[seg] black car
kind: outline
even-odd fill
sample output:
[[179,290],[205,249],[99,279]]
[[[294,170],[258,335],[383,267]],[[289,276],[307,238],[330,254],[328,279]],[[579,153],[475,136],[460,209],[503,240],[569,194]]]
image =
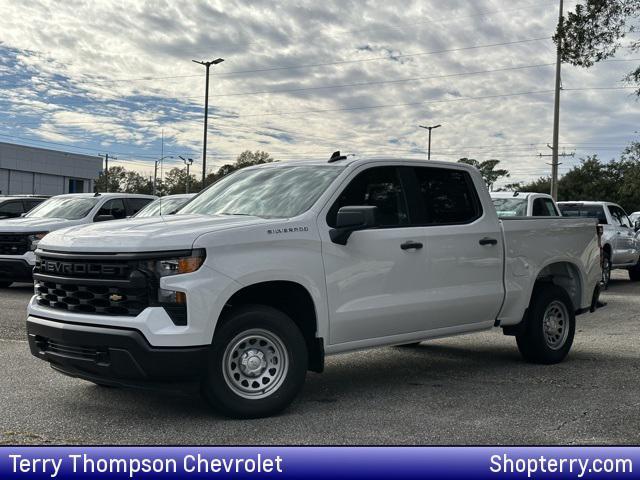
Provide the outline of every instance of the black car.
[[12,195],[8,196],[0,196],[0,219],[15,218],[19,217],[24,213],[26,213],[49,197],[48,196],[26,195]]

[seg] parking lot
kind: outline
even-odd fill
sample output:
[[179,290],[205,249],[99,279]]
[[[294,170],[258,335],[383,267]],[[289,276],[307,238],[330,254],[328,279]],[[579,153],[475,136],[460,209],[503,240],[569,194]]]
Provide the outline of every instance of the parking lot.
[[250,421],[228,420],[213,413],[197,395],[108,389],[58,374],[29,354],[24,331],[25,308],[32,291],[28,284],[0,292],[0,443],[183,444],[611,444],[639,444],[640,436],[640,285],[628,282],[626,272],[615,272],[613,282],[603,299],[610,305],[594,314],[579,317],[574,347],[567,361],[555,366],[530,365],[521,361],[513,339],[497,331],[426,342],[417,347],[380,349],[329,358],[323,375],[310,373],[302,395],[289,410],[277,417]]

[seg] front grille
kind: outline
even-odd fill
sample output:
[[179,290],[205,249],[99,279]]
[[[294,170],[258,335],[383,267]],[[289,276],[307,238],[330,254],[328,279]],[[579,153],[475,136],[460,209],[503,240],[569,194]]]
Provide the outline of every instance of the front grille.
[[43,337],[37,336],[35,342],[41,352],[48,352],[69,357],[92,361],[101,363],[108,362],[109,355],[107,348],[102,348],[86,346],[71,345]]
[[22,255],[28,251],[29,251],[29,243],[27,235],[15,234],[0,234],[0,255]]
[[35,286],[37,294],[37,303],[42,306],[73,312],[110,315],[136,316],[149,306],[149,296],[147,288],[121,287],[98,285],[85,285],[77,283],[60,283],[52,281],[43,281],[37,280]]

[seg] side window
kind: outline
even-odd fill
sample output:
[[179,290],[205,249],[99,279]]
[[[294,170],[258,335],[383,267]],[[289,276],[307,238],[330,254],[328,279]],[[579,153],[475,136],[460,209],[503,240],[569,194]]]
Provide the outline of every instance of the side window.
[[24,211],[27,212],[34,208],[36,206],[40,204],[44,200],[23,200],[24,207]]
[[114,217],[114,219],[121,219],[126,218],[126,212],[124,204],[123,199],[117,198],[119,199],[111,199],[104,203],[95,216],[110,215]]
[[533,207],[532,216],[558,216],[553,201],[547,198],[536,198],[533,203]]
[[620,208],[616,206],[609,206],[610,212],[614,220],[614,224],[620,226],[627,227],[631,228],[631,224],[625,212]]
[[344,206],[378,206],[378,219],[381,227],[390,227],[407,225],[409,221],[406,200],[399,177],[397,167],[373,167],[357,175],[342,192],[329,211],[327,218],[328,226],[336,227],[336,219],[338,210]]
[[153,199],[150,198],[129,198],[127,200],[128,212],[128,216],[131,216],[135,214],[145,206]]
[[481,209],[475,188],[468,173],[464,171],[451,169],[422,167],[414,168],[416,174],[420,197],[423,208],[423,218],[416,223],[428,225],[451,224],[462,224],[472,222],[481,215]]
[[21,200],[15,200],[13,201],[8,201],[0,204],[0,217],[9,218],[19,217],[24,210]]

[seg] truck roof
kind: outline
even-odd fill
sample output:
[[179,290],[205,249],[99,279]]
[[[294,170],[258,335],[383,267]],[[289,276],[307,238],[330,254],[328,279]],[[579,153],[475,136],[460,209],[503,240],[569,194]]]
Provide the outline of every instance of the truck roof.
[[462,163],[447,161],[430,160],[414,158],[392,157],[362,157],[358,158],[352,157],[328,163],[328,159],[294,160],[288,160],[256,165],[247,168],[274,168],[288,166],[300,166],[307,165],[332,167],[357,166],[370,163],[397,162],[409,163],[417,165],[428,166],[438,166],[450,168],[453,166],[470,171],[477,171],[476,167]]
[[540,196],[546,198],[552,198],[549,194],[540,193],[536,192],[516,192],[510,191],[512,192],[490,192],[491,198],[527,198],[530,196],[535,195]]
[[560,205],[598,205],[596,206],[612,205],[619,206],[619,205],[613,202],[601,201],[560,201],[562,202],[557,202],[559,206]]
[[119,192],[112,192],[106,193],[100,193],[97,195],[94,193],[79,193],[61,194],[54,197],[69,198],[82,198],[103,197],[121,197],[144,198],[157,198],[152,195],[142,194],[125,193]]

